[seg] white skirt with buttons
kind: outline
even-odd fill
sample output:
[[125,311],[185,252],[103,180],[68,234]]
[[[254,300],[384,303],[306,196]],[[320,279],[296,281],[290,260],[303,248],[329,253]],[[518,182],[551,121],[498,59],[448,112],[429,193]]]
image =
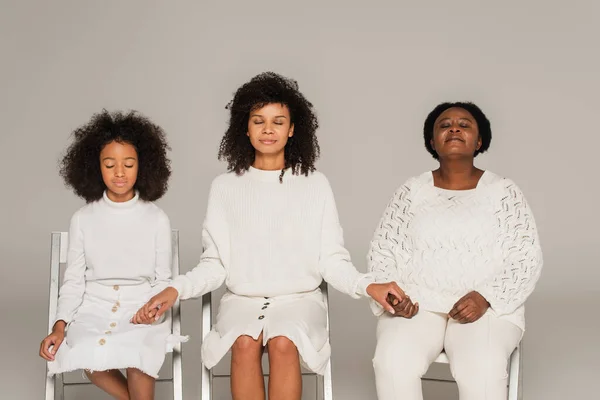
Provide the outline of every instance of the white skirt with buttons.
[[81,369],[93,371],[102,371],[114,369],[136,368],[156,379],[167,352],[171,352],[176,343],[186,341],[186,337],[172,335],[168,321],[163,317],[151,325],[134,325],[129,321],[133,316],[149,299],[153,293],[150,283],[129,286],[105,285],[88,281],[82,303],[73,318],[67,326],[66,336],[55,357],[55,361],[49,362],[49,375]]
[[301,357],[301,363],[308,369],[319,374],[323,374],[331,353],[327,328],[327,315],[322,292],[318,289],[309,293],[293,294],[267,298],[263,297],[250,297],[236,295],[228,291],[221,300],[215,326],[203,341],[202,348],[202,358],[205,366],[212,369],[230,349],[237,338],[244,335],[250,336],[256,340],[263,334],[262,341],[264,346],[272,338],[282,336],[291,340],[297,348]]

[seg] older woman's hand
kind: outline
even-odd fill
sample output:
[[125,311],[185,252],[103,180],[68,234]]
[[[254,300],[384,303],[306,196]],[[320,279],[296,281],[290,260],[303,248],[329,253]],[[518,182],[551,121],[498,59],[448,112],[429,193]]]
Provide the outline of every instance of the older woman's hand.
[[419,310],[419,306],[418,302],[414,304],[407,294],[402,300],[400,300],[391,294],[389,294],[387,300],[388,303],[392,305],[395,311],[394,315],[405,318],[410,319],[417,314]]
[[367,294],[380,304],[384,309],[392,314],[396,314],[395,313],[394,307],[387,301],[388,295],[392,295],[396,298],[400,300],[404,299],[406,295],[405,294],[402,289],[398,286],[396,282],[389,282],[387,283],[372,283],[368,285],[367,290]]
[[479,293],[475,291],[472,291],[467,294],[457,301],[448,315],[458,322],[462,324],[475,322],[485,314],[490,305],[486,299]]

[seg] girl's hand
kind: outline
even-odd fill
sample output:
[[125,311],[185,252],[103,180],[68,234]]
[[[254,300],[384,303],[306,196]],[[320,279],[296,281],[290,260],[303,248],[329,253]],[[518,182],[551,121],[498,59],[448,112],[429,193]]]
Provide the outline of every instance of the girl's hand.
[[48,361],[54,361],[54,357],[60,346],[64,340],[66,323],[61,320],[55,323],[52,333],[45,338],[41,343],[40,348],[39,355],[43,358]]
[[142,321],[149,319],[153,322],[157,320],[174,305],[179,295],[178,291],[172,287],[168,287],[150,299],[138,312],[132,319],[132,323],[146,323],[144,322],[137,322],[136,318],[140,311],[145,314]]

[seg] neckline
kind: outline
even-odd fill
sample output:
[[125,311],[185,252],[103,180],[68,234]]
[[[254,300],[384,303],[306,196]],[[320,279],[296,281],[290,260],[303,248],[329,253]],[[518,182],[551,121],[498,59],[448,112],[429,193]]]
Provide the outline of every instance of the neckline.
[[260,169],[250,166],[247,172],[248,176],[253,179],[264,182],[276,183],[280,183],[280,178],[282,171],[285,171],[284,177],[284,181],[292,176],[291,167],[284,170],[280,169],[276,170],[264,170]]
[[116,202],[111,200],[108,196],[105,190],[103,194],[103,199],[104,203],[112,209],[119,210],[125,210],[133,208],[138,202],[139,198],[139,193],[140,192],[136,191],[134,197],[128,201],[122,202]]
[[435,186],[434,182],[433,171],[430,171],[427,173],[430,186],[439,191],[448,193],[459,194],[463,193],[466,194],[473,193],[480,189],[484,180],[488,176],[488,171],[484,169],[483,173],[479,179],[475,188],[471,189],[448,189],[442,188]]

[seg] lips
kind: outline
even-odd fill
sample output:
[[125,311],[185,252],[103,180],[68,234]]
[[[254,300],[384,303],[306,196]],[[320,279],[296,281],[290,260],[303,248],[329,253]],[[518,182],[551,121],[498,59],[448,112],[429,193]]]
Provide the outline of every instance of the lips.
[[447,138],[446,142],[458,141],[463,142],[465,141],[461,138],[457,137],[452,137],[448,139]]
[[128,183],[125,181],[114,181],[113,184],[118,187],[123,187]]
[[267,145],[271,145],[277,142],[276,141],[276,140],[260,140],[261,143]]

